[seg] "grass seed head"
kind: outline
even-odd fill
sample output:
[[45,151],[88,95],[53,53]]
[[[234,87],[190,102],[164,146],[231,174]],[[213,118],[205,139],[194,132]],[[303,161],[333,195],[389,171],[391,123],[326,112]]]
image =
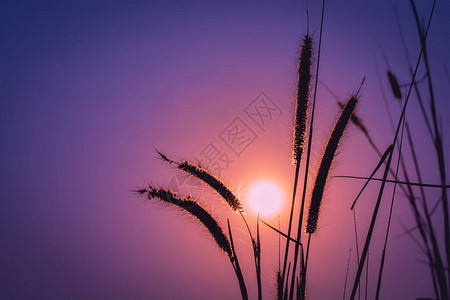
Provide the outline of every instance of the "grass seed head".
[[388,77],[394,97],[400,100],[402,100],[402,96],[400,87],[396,77],[389,69],[387,72]]
[[317,228],[317,224],[322,200],[325,187],[329,172],[338,147],[346,127],[352,115],[358,101],[356,96],[350,97],[342,110],[340,115],[336,122],[329,139],[324,152],[319,168],[315,182],[311,198],[311,201],[308,213],[306,229],[307,233],[311,234],[315,232]]
[[218,193],[227,203],[233,210],[237,210],[242,211],[243,207],[239,200],[228,187],[214,176],[207,171],[202,168],[185,161],[178,165],[179,169],[197,178],[202,181],[208,185]]
[[157,189],[149,185],[146,191],[148,199],[158,199],[162,202],[171,205],[173,205],[195,217],[199,221],[206,227],[214,239],[216,243],[222,250],[226,252],[230,259],[233,257],[231,247],[229,240],[224,233],[217,221],[213,218],[211,214],[204,209],[200,204],[193,200],[189,198],[181,198],[171,191],[162,189]]
[[298,81],[296,99],[294,127],[293,156],[293,163],[297,164],[302,155],[304,142],[306,134],[307,120],[307,114],[309,102],[309,98],[311,77],[312,44],[312,38],[308,35],[304,35],[299,61],[298,74]]
[[[354,125],[362,131],[362,132],[367,134],[368,132],[366,128],[359,117],[354,113],[353,113],[351,117],[351,120]],[[344,104],[342,102],[338,101],[338,104],[341,109],[345,108],[344,107]]]

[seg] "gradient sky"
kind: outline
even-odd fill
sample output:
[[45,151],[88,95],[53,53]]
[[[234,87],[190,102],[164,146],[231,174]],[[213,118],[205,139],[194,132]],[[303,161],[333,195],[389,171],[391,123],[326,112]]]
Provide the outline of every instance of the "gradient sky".
[[[174,170],[156,158],[154,147],[177,160],[199,158],[205,148],[213,143],[234,162],[219,175],[243,196],[251,184],[261,179],[269,179],[279,184],[286,196],[281,212],[281,226],[285,229],[294,170],[290,162],[297,59],[301,38],[306,32],[305,1],[196,1],[3,1],[0,5],[0,97],[0,254],[0,299],[239,299],[239,289],[230,264],[201,226],[176,210],[138,197],[129,191],[148,184],[173,188],[176,181],[184,193],[193,187]],[[391,142],[393,136],[382,97],[385,92],[395,123],[399,116],[399,107],[392,97],[385,73],[389,67],[404,84],[410,79],[393,8],[397,5],[410,57],[415,63],[420,49],[409,1],[328,1],[325,13],[320,78],[342,101],[358,89],[363,76],[367,76],[357,112],[382,150]],[[349,280],[353,280],[356,268],[353,220],[349,208],[362,182],[334,178],[329,184],[317,234],[312,241],[308,288],[310,299],[334,299],[342,297],[349,248],[353,248]],[[396,201],[382,293],[383,299],[408,299],[432,296],[431,280],[419,248],[404,232],[402,225],[413,226],[410,207],[400,196]],[[446,153],[450,153],[450,108],[448,104],[450,57],[450,3],[438,0],[428,39],[429,54]],[[377,163],[377,156],[359,131],[352,126],[347,132],[332,175],[368,175]],[[214,194],[202,189],[199,198],[224,225],[231,219],[251,298],[256,296],[251,251],[240,219],[223,206]],[[339,111],[335,98],[319,83],[311,175],[316,171],[322,150]],[[436,160],[414,96],[407,110],[426,182],[439,183]],[[262,226],[264,299],[272,299],[278,260],[278,236]],[[230,149],[220,135],[233,122],[242,122],[252,130],[255,140],[244,149]],[[279,108],[271,119],[261,127],[244,112],[262,92]],[[371,184],[358,210],[360,247],[367,228],[378,185]],[[370,261],[375,279],[389,202],[386,196],[381,209]],[[310,30],[317,46],[320,21],[320,2],[310,1]],[[432,1],[419,1],[418,10],[427,19]],[[249,222],[255,227],[256,212],[248,211]],[[382,77],[382,90],[377,79],[377,67]],[[279,217],[271,216],[268,221],[276,225]],[[428,191],[431,199],[438,197],[435,191]],[[441,216],[436,215],[436,224],[441,224]],[[419,68],[419,79],[425,70]]]

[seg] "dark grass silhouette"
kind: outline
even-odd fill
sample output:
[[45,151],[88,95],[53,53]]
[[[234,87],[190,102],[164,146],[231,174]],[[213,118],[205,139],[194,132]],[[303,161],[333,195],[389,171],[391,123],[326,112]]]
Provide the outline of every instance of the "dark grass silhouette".
[[[311,76],[312,44],[312,39],[308,34],[304,36],[300,54],[298,70],[298,77],[295,114],[293,141],[293,162],[295,165],[295,173],[292,200],[290,209],[289,222],[287,236],[291,235],[293,215],[297,190],[301,160],[303,152],[307,126],[307,118],[309,103]],[[288,260],[289,248],[290,242],[287,238],[285,250],[285,255],[283,261],[283,268],[281,281],[280,285],[283,286],[283,283],[286,278],[286,267]],[[304,201],[301,202],[301,212],[304,208]]]
[[317,229],[317,225],[319,217],[319,213],[326,184],[333,160],[336,154],[337,149],[339,145],[345,129],[349,122],[358,101],[356,97],[352,95],[343,108],[341,113],[334,127],[324,152],[319,168],[315,181],[310,203],[310,205],[307,219],[306,232],[309,234],[313,234]]
[[138,191],[139,194],[145,194],[148,199],[158,199],[164,203],[175,206],[191,215],[203,224],[205,228],[209,231],[219,248],[226,252],[231,261],[233,260],[233,256],[230,242],[217,222],[200,204],[195,201],[190,199],[190,197],[186,198],[179,198],[175,193],[161,189],[157,189],[149,185],[147,189],[143,189]]
[[[384,261],[389,252],[388,247],[388,240],[396,187],[398,186],[409,201],[420,237],[422,241],[432,277],[434,291],[436,299],[448,300],[448,292],[450,288],[450,276],[446,273],[450,268],[450,235],[446,177],[444,152],[438,122],[430,68],[427,55],[426,40],[434,9],[435,1],[425,30],[420,24],[418,14],[413,0],[410,0],[417,26],[421,50],[414,69],[411,66],[406,46],[404,46],[411,76],[406,94],[402,95],[402,86],[390,67],[386,72],[393,98],[401,105],[402,112],[397,124],[392,142],[382,154],[360,117],[354,114],[358,101],[359,91],[349,98],[345,104],[323,83],[327,90],[337,98],[341,113],[336,121],[327,143],[315,178],[312,191],[309,195],[309,206],[305,227],[303,223],[304,209],[306,198],[311,149],[313,141],[314,116],[319,75],[319,67],[325,4],[323,0],[314,89],[312,102],[310,98],[313,54],[315,46],[309,32],[303,37],[299,58],[296,102],[293,131],[292,161],[295,167],[295,172],[287,233],[262,220],[260,221],[285,239],[284,256],[276,273],[275,286],[275,297],[279,300],[306,299],[308,264],[312,236],[317,232],[324,193],[336,153],[341,142],[344,132],[350,123],[361,131],[380,159],[374,170],[365,176],[339,175],[332,177],[352,179],[357,185],[360,179],[366,181],[351,206],[355,227],[357,269],[351,290],[350,299],[361,298],[361,286],[365,286],[364,296],[368,300],[369,267],[368,263],[369,249],[381,201],[386,184],[394,184],[394,191],[391,198],[389,217],[385,236],[381,261],[378,266],[377,286],[375,300],[381,297]],[[146,195],[148,199],[157,199],[166,204],[174,206],[196,218],[208,231],[220,249],[227,254],[237,278],[242,298],[248,299],[247,289],[234,244],[231,223],[227,220],[228,236],[209,212],[189,196],[181,198],[171,191],[149,187],[136,191],[142,195]],[[254,237],[243,213],[244,208],[240,200],[227,185],[211,173],[199,166],[186,161],[179,163],[157,151],[162,160],[171,165],[176,165],[177,169],[201,181],[217,194],[231,208],[231,212],[238,212],[242,218],[247,229],[252,246],[258,293],[258,299],[262,299],[261,264],[261,255],[262,249],[259,226],[259,215],[256,224],[256,237]],[[419,158],[416,153],[411,131],[405,118],[406,109],[413,89],[416,93],[427,128],[435,150],[441,183],[424,183],[419,166]],[[380,181],[381,185],[362,251],[360,252],[356,222],[357,201],[370,181]],[[435,210],[428,207],[426,188],[441,189],[441,200],[444,219],[444,236],[442,241],[436,232],[435,225],[432,221],[432,215]],[[431,119],[430,120],[417,85],[416,75],[422,57],[425,64],[430,104]],[[300,174],[300,165],[305,154],[304,179],[301,197],[297,196],[297,187]],[[402,143],[407,143],[411,152],[412,164],[406,161],[402,155]],[[344,285],[343,298],[345,300],[352,252],[350,248]],[[407,165],[413,166],[417,182],[412,181]],[[302,237],[303,229],[307,235],[306,256],[303,248]],[[298,221],[294,223],[294,208],[299,199]],[[412,187],[419,187],[421,197],[417,197]],[[383,175],[380,179],[374,175],[384,167]],[[292,237],[293,227],[297,227],[297,238]],[[441,254],[440,244],[444,244],[446,252]],[[400,171],[404,176],[404,180],[397,179]],[[396,162],[393,157],[396,152],[400,153]],[[365,284],[361,282],[365,267]],[[392,175],[394,179],[387,179],[388,174]],[[294,243],[294,250],[289,246]],[[409,229],[408,234],[413,235]],[[401,33],[403,45],[404,39]]]

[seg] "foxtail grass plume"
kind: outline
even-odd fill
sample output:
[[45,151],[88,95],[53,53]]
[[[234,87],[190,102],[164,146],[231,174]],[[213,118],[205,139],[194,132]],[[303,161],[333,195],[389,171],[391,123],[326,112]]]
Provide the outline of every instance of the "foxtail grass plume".
[[223,251],[227,253],[228,257],[232,260],[233,256],[229,239],[226,236],[216,220],[197,202],[189,198],[179,198],[176,194],[169,190],[157,189],[149,185],[147,189],[142,189],[136,192],[140,194],[146,194],[148,199],[158,199],[162,202],[171,205],[173,205],[195,217],[198,220],[206,227],[214,239],[216,243]]
[[396,77],[392,72],[388,70],[387,73],[388,77],[394,97],[400,100],[402,99],[402,96],[399,84]]
[[[368,132],[366,128],[359,117],[354,113],[353,113],[351,117],[351,120],[353,124],[361,130],[364,134],[368,134]],[[342,102],[338,101],[338,104],[341,109],[345,108],[344,107],[344,105]]]
[[307,115],[309,99],[311,76],[312,41],[311,37],[308,35],[304,35],[299,61],[298,74],[298,81],[296,99],[295,117],[294,126],[293,156],[293,163],[296,164],[300,161],[303,151],[303,147],[306,134],[307,120]]
[[178,163],[170,159],[166,156],[157,150],[156,150],[159,155],[161,159],[169,164],[176,164],[177,168],[193,176],[202,181],[208,185],[218,193],[227,203],[233,210],[238,211],[243,211],[243,206],[240,201],[227,186],[218,179],[213,175],[204,169],[191,163],[187,161],[183,161],[182,163]]
[[178,169],[179,169],[197,178],[202,181],[208,185],[218,193],[227,203],[233,210],[241,211],[243,210],[243,206],[240,201],[227,186],[207,171],[202,168],[195,165],[186,161],[184,161],[178,165]]
[[355,95],[349,98],[349,99],[342,110],[340,115],[335,124],[327,144],[319,167],[313,190],[307,219],[306,232],[310,234],[314,233],[316,231],[320,208],[326,183],[331,166],[344,131],[352,115],[358,101]]

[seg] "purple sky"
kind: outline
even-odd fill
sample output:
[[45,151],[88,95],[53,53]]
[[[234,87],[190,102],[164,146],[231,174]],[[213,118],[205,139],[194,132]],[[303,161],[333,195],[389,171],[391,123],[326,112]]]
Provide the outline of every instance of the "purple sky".
[[[138,197],[129,191],[150,184],[172,188],[178,172],[157,159],[154,147],[177,160],[198,158],[211,142],[234,161],[219,175],[243,196],[250,184],[260,179],[270,179],[278,183],[286,194],[290,194],[294,170],[290,160],[297,59],[301,38],[306,32],[305,1],[5,1],[0,5],[0,74],[1,78],[0,127],[0,254],[0,299],[236,299],[241,296],[230,263],[201,226],[176,210]],[[420,49],[409,1],[351,1],[328,1],[325,13],[320,78],[342,101],[358,88],[363,76],[367,75],[357,112],[382,150],[392,141],[392,134],[377,77],[376,65],[381,73],[382,84],[396,123],[399,116],[399,107],[393,98],[385,74],[389,66],[401,83],[407,83],[410,77],[397,26],[393,6],[397,5],[410,57],[415,64]],[[307,290],[311,299],[334,299],[342,297],[348,252],[352,248],[349,282],[354,279],[356,264],[353,219],[349,206],[363,183],[345,178],[329,181],[317,235],[313,237]],[[413,228],[411,211],[405,199],[399,196],[395,205],[382,294],[382,299],[408,299],[432,296],[431,279],[419,248],[404,232],[402,224]],[[448,154],[450,134],[449,78],[450,60],[450,3],[438,0],[428,39],[429,53],[441,126],[444,131],[444,146]],[[352,125],[347,132],[332,174],[368,176],[379,160],[360,132]],[[200,199],[225,226],[227,217],[231,219],[250,294],[254,299],[256,288],[249,242],[240,219],[218,201],[217,197],[203,189]],[[315,174],[323,147],[339,111],[335,98],[319,83],[311,175]],[[415,97],[411,97],[408,118],[417,143],[424,182],[439,183],[437,164]],[[261,227],[264,299],[272,299],[278,262],[278,237],[269,228]],[[244,149],[230,149],[220,135],[237,118],[251,129],[256,139]],[[261,128],[244,110],[262,91],[279,109]],[[376,274],[389,204],[387,195],[381,209],[370,262],[372,267],[370,293],[374,292]],[[357,211],[361,248],[379,185],[372,183]],[[310,1],[310,28],[317,53],[320,19],[320,1]],[[420,1],[419,12],[426,20],[431,8],[431,1]],[[286,228],[289,198],[282,209],[282,228]],[[248,211],[248,220],[255,227],[256,213]],[[436,213],[433,220],[442,228],[442,213]],[[429,198],[435,202],[440,193],[429,189]],[[270,223],[277,224],[278,217],[267,217]],[[386,63],[377,42],[386,54]],[[185,192],[190,186],[186,183],[181,188]],[[425,75],[421,66],[418,77]]]

